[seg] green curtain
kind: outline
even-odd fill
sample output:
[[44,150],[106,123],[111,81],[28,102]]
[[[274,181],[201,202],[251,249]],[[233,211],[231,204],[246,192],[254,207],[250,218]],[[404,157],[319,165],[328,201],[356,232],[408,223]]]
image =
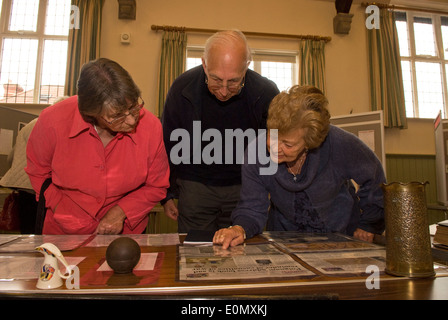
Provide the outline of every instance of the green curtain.
[[394,12],[382,7],[380,10],[379,29],[372,28],[367,30],[370,86],[370,102],[372,111],[383,110],[384,125],[388,128],[407,128],[407,123],[404,94],[398,38],[394,20]]
[[323,40],[304,39],[299,41],[299,85],[312,85],[318,88],[325,93],[325,41]]
[[102,8],[105,0],[72,0],[72,5],[79,7],[79,29],[71,28],[69,34],[67,63],[65,89],[65,96],[71,96],[77,94],[77,82],[79,75],[82,66],[89,61],[94,60],[100,57],[100,42],[101,32]]
[[162,39],[162,43],[159,78],[159,94],[158,109],[159,117],[163,116],[162,115],[166,96],[171,85],[174,80],[185,71],[186,63],[186,54],[187,36],[185,32],[181,31],[164,31]]

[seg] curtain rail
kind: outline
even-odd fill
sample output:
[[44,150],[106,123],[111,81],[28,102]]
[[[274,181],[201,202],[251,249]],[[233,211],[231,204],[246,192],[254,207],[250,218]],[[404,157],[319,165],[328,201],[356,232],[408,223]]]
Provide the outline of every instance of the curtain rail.
[[[302,39],[321,40],[327,42],[331,41],[331,37],[327,37],[311,35],[303,35],[281,34],[270,33],[250,32],[242,31],[246,36],[269,37],[283,38],[296,39]],[[151,25],[151,29],[155,31],[161,30],[168,31],[182,31],[186,32],[207,33],[215,33],[222,30],[207,29],[193,28],[183,27],[171,26],[167,26]]]
[[377,3],[373,2],[371,3],[367,2],[363,2],[362,5],[366,7],[370,5],[375,5],[379,7],[380,8],[393,9],[391,10],[414,11],[427,13],[440,14],[448,14],[448,10],[445,11],[441,10],[431,9],[427,9],[415,7],[409,7],[405,6],[393,5],[382,3]]

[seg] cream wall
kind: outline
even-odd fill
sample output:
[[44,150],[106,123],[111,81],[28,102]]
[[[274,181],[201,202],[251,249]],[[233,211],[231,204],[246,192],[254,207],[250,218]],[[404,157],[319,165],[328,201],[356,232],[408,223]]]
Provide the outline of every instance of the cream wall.
[[[350,33],[346,35],[337,35],[333,33],[333,18],[336,13],[333,2],[314,0],[228,0],[224,2],[205,0],[137,0],[137,20],[118,20],[118,0],[104,0],[101,46],[101,55],[117,61],[129,71],[141,89],[148,109],[156,114],[158,68],[162,33],[151,30],[151,25],[169,25],[211,29],[231,29],[235,28],[245,31],[330,36],[333,40],[326,45],[326,93],[329,100],[332,115],[342,115],[351,113],[369,112],[369,96],[365,20],[364,8],[357,4],[353,5],[351,11],[354,15]],[[434,140],[431,120],[410,120],[408,130],[386,130],[385,148],[387,153],[402,154],[434,154]],[[252,48],[263,49],[281,48],[287,50],[297,50],[297,41],[274,39],[264,40],[257,38],[248,38]],[[209,35],[188,34],[189,45],[202,45]],[[120,43],[120,33],[131,33],[131,43],[126,45]]]

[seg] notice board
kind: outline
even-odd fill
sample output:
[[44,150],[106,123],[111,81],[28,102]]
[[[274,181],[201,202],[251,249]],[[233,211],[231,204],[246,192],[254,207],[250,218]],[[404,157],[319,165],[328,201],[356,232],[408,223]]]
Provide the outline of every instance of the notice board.
[[8,157],[16,141],[17,135],[20,129],[32,120],[38,117],[37,115],[17,110],[4,106],[0,106],[0,178],[6,173],[9,168]]
[[384,171],[386,171],[386,163],[384,147],[384,128],[383,115],[382,111],[374,111],[372,112],[362,113],[345,115],[332,117],[330,120],[331,124],[341,128],[357,136],[372,149],[382,163]]

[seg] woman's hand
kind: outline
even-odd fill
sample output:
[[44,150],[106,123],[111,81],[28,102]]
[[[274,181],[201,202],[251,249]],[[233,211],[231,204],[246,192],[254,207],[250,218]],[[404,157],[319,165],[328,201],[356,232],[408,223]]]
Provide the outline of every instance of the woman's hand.
[[216,244],[221,244],[223,249],[227,249],[230,246],[236,246],[244,242],[245,238],[245,231],[241,226],[235,225],[237,226],[232,226],[228,228],[221,229],[216,232],[213,239],[213,243]]
[[102,235],[111,234],[119,234],[122,232],[124,223],[126,216],[123,210],[117,205],[112,207],[100,221],[97,227],[96,232],[98,234],[104,234]]
[[163,205],[164,211],[167,217],[171,218],[173,220],[177,220],[179,215],[178,209],[175,204],[173,199],[170,199]]
[[353,235],[353,237],[360,240],[365,241],[372,243],[374,238],[374,234],[363,230],[358,228],[359,229],[356,229]]

